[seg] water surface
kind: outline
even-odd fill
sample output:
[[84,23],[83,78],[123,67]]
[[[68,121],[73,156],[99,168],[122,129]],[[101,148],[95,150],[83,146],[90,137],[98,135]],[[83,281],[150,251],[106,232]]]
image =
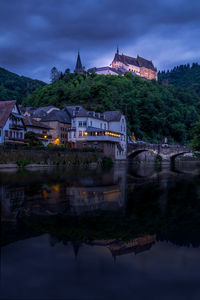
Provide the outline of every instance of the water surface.
[[33,171],[0,172],[1,218],[1,286],[0,299],[200,299],[200,293],[200,187],[199,164],[191,162],[172,165],[158,165],[141,163],[117,164],[110,170],[83,170],[49,169]]

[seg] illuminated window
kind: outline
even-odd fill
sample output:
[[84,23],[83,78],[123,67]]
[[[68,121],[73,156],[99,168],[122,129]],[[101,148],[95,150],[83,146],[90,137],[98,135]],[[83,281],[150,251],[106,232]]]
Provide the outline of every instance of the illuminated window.
[[82,131],[79,131],[79,137],[82,137]]

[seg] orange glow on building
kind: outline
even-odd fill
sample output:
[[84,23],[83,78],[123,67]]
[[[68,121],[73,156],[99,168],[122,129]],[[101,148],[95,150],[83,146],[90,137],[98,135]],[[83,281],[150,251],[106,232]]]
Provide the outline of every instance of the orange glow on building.
[[56,138],[53,142],[53,144],[58,145],[59,145],[60,140],[58,139],[60,138]]

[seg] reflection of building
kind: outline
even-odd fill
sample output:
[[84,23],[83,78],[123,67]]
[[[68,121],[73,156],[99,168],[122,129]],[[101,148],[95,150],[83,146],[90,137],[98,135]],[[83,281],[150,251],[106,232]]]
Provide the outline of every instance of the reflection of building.
[[121,197],[121,192],[118,186],[112,186],[106,187],[100,186],[98,187],[75,187],[67,188],[67,195],[69,199],[70,203],[70,210],[72,213],[79,214],[86,211],[101,210],[113,210],[118,209],[122,206]]
[[147,235],[145,236],[136,238],[127,242],[120,241],[120,242],[117,241],[107,245],[107,247],[111,252],[113,256],[125,255],[124,254],[135,252],[134,253],[136,254],[149,250],[156,241],[156,235]]
[[119,165],[115,165],[113,169],[110,173],[106,174],[103,178],[99,178],[99,180],[95,180],[87,182],[82,181],[82,184],[66,188],[67,198],[69,199],[70,207],[70,212],[73,214],[80,214],[87,211],[104,210],[117,210],[123,207],[125,202],[126,196],[126,166],[120,167]]
[[13,188],[8,186],[1,186],[0,190],[1,206],[1,221],[4,222],[15,222],[18,214],[21,209],[24,202],[24,187],[17,187]]
[[24,117],[22,116],[16,101],[0,101],[0,144],[6,143],[6,144],[10,143],[19,144],[24,144],[24,136],[26,128],[24,122]]
[[91,245],[102,246],[108,248],[112,254],[113,258],[114,257],[130,253],[134,253],[136,254],[149,250],[156,241],[156,235],[144,235],[146,236],[139,237],[134,239],[127,242],[114,240],[100,240],[94,241],[90,243]]

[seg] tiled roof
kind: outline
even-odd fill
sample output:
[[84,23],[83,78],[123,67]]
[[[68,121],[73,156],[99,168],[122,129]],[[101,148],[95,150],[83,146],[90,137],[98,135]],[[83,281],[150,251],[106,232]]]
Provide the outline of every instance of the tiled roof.
[[105,120],[110,122],[111,121],[120,121],[122,115],[120,111],[106,111],[105,113],[104,111]]
[[24,118],[25,125],[27,126],[41,128],[47,129],[51,129],[49,126],[39,121],[34,120],[32,117],[27,116],[27,117]]
[[16,103],[16,101],[14,100],[10,101],[0,101],[0,127],[4,127],[4,126],[8,119]]
[[47,115],[49,110],[52,109],[58,111],[60,110],[54,106],[47,106],[45,107],[39,107],[34,110],[31,112],[31,116],[41,118],[45,117]]
[[73,115],[74,110],[77,114],[81,108],[82,110],[82,106],[78,105],[75,106],[66,106],[63,110],[67,112],[70,117],[74,116]]
[[138,67],[145,67],[152,70],[156,71],[156,69],[153,64],[152,61],[150,61],[139,56],[137,56],[137,58],[132,57],[124,55],[125,54],[120,54],[116,53],[114,59],[114,61],[119,61],[125,64],[126,65],[134,65]]
[[61,123],[71,124],[69,123],[71,123],[71,119],[67,113],[65,111],[61,110],[54,110],[50,112],[50,113],[43,117],[41,121],[44,122],[53,121],[57,121]]

